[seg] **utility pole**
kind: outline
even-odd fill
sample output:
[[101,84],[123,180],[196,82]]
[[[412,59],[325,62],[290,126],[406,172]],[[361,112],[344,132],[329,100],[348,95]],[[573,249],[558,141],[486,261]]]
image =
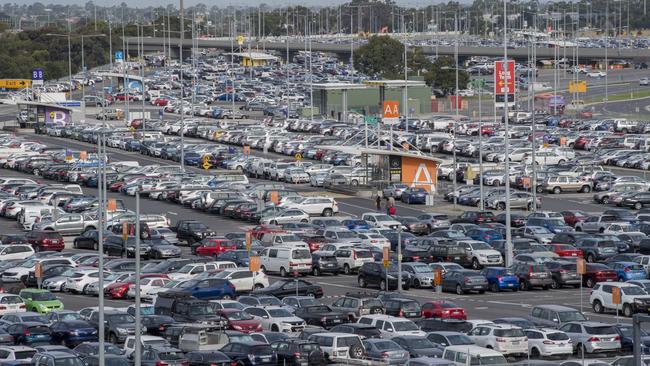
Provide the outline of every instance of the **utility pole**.
[[[504,80],[505,84],[504,102],[505,144],[505,200],[506,207],[505,209],[506,241],[505,245],[506,253],[505,265],[508,266],[512,265],[513,255],[513,250],[511,236],[511,220],[510,189],[509,154],[509,126],[508,109],[510,89],[509,91],[508,79]],[[505,77],[514,79],[514,75],[509,75],[507,64],[508,60],[507,47],[507,0],[503,0],[503,38],[504,60]]]
[[179,46],[180,72],[181,96],[180,98],[181,102],[181,115],[180,119],[181,125],[181,132],[180,134],[181,140],[180,163],[182,172],[185,170],[184,155],[184,115],[185,111],[184,96],[183,67],[183,54],[184,32],[184,0],[180,0],[180,48]]

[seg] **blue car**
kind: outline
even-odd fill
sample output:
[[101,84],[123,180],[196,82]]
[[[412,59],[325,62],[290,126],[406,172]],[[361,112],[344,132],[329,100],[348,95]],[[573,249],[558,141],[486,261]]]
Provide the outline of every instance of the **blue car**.
[[234,299],[237,295],[235,287],[230,281],[224,279],[214,278],[208,278],[204,279],[197,279],[188,281],[181,285],[180,290],[188,293],[192,296],[198,299]]
[[193,152],[186,152],[184,156],[184,160],[186,165],[193,166],[198,166],[200,161],[201,161],[201,155],[197,153]]
[[426,197],[428,193],[424,188],[419,188],[415,187],[413,188],[409,188],[403,191],[401,197],[401,201],[410,204],[414,203],[419,204],[426,204]]
[[495,240],[503,240],[502,235],[498,231],[491,228],[478,227],[468,230],[465,235],[474,240],[482,241],[486,243],[489,243]]
[[218,260],[230,261],[234,262],[238,267],[248,267],[250,260],[249,252],[246,250],[241,250],[230,250],[222,253],[218,255]]
[[365,220],[355,219],[347,219],[342,221],[342,224],[350,230],[369,230],[369,224]]
[[642,265],[634,262],[615,262],[610,264],[610,267],[617,272],[618,281],[641,280],[646,279],[647,274],[645,270]]
[[487,267],[481,270],[481,274],[485,276],[488,281],[488,285],[489,289],[493,292],[497,292],[508,289],[508,290],[517,291],[519,290],[519,280],[517,276],[510,269],[502,267]]
[[63,344],[68,347],[72,348],[84,342],[94,342],[98,340],[98,332],[94,327],[85,321],[79,320],[64,320],[53,323],[50,327],[52,341],[57,344]]

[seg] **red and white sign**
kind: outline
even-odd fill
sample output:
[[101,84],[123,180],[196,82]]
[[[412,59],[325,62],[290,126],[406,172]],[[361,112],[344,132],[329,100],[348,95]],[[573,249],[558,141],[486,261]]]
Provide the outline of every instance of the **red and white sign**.
[[495,94],[515,94],[515,63],[513,59],[508,61],[496,61],[494,70],[495,82]]

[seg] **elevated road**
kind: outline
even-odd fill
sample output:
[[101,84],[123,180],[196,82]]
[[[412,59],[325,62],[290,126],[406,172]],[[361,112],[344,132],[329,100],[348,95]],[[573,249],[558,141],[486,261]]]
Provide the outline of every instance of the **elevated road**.
[[[650,49],[626,49],[610,48],[607,55],[610,60],[622,59],[636,61],[650,61]],[[173,55],[177,56],[180,43],[180,38],[167,39],[162,37],[146,37],[140,41],[146,51],[162,51],[164,46],[172,45],[171,50]],[[460,58],[464,59],[474,56],[498,57],[503,55],[503,47],[489,47],[459,46],[458,53]],[[351,43],[328,43],[312,42],[311,49],[316,52],[327,52],[349,57],[351,50]],[[287,48],[287,44],[276,40],[272,41],[261,41],[251,40],[250,48],[256,51],[264,49],[278,51],[284,56]],[[199,39],[196,43],[199,49],[218,49],[230,51],[232,45],[231,40],[227,40],[221,39]],[[605,50],[601,48],[579,48],[578,53],[581,62],[603,60],[605,56]],[[422,46],[423,53],[429,55],[454,55],[454,46]],[[508,50],[509,56],[519,60],[525,60],[530,52],[525,48],[513,48]],[[554,55],[554,48],[544,47],[537,47],[537,59],[552,59]],[[304,41],[298,41],[290,40],[288,44],[289,51],[293,54],[306,48]],[[131,51],[137,50],[139,39],[135,37],[127,37],[126,42]],[[573,48],[558,50],[559,57],[572,57]],[[183,39],[183,49],[192,49],[192,39]],[[353,48],[359,48],[360,44],[355,44]],[[243,46],[248,49],[248,42]]]

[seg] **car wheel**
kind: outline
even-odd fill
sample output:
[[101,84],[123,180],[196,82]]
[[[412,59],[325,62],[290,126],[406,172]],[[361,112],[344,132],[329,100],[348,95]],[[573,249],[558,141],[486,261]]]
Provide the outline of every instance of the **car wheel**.
[[640,210],[643,206],[641,202],[637,202],[634,204],[634,208],[637,210]]
[[379,286],[381,291],[386,291],[386,280],[381,280]]
[[355,359],[359,359],[362,358],[364,352],[361,346],[357,344],[355,344],[349,348],[349,353],[351,358]]
[[478,270],[481,269],[481,266],[477,258],[473,258],[472,261],[472,267],[474,270]]
[[265,266],[261,266],[260,268],[260,272],[265,273],[266,273],[266,269]]
[[609,198],[608,196],[604,196],[601,200],[601,203],[604,204],[609,204]]
[[581,192],[584,193],[589,193],[591,191],[591,187],[587,185],[586,185],[582,187]]
[[273,220],[269,223],[272,225],[278,225],[278,222],[275,220]]
[[529,289],[525,280],[521,280],[520,283],[520,288],[522,291],[526,291],[529,290]]
[[352,271],[348,264],[345,264],[344,267],[344,274],[349,275],[353,272]]
[[329,217],[333,215],[333,210],[331,208],[327,208],[323,210],[322,215],[322,216]]
[[552,278],[551,288],[555,289],[559,289],[560,287],[560,285],[557,280],[558,279]]
[[231,296],[227,294],[225,295],[223,295],[222,298],[224,300],[228,300],[232,299],[232,296]]
[[595,284],[594,280],[592,278],[588,278],[586,281],[586,287],[591,288],[593,288]]
[[587,262],[592,263],[596,262],[595,261],[595,258],[593,254],[589,254],[587,257]]
[[98,243],[94,243],[93,246],[93,250],[98,251]]
[[599,313],[603,313],[604,311],[604,309],[600,301],[595,299],[592,305],[592,309],[593,307],[594,312]]
[[280,272],[281,277],[287,277],[287,273],[285,268],[283,267],[281,267]]
[[109,336],[109,342],[116,345],[118,344],[116,335],[114,333],[110,333]]
[[89,284],[87,284],[83,287],[82,292],[83,295],[88,295],[88,288]]
[[500,291],[500,289],[497,283],[492,283],[490,286],[490,290],[495,293]]
[[366,288],[367,286],[367,284],[364,278],[362,277],[358,277],[358,285],[362,288]]
[[560,194],[562,191],[563,190],[559,187],[554,187],[553,189],[553,193],[556,194]]
[[629,304],[624,304],[623,307],[623,315],[626,317],[632,317],[634,313],[631,305]]
[[502,202],[501,202],[497,204],[497,209],[500,210],[505,210],[506,208],[506,204]]
[[418,279],[415,279],[413,285],[414,288],[420,288],[421,286],[421,285]]
[[312,275],[316,276],[320,276],[321,273],[319,268],[318,267],[314,267],[312,270]]
[[463,295],[464,293],[464,292],[460,284],[459,283],[456,287],[456,293],[459,295]]
[[531,358],[538,358],[540,357],[540,353],[538,349],[534,347],[533,347],[530,352]]

